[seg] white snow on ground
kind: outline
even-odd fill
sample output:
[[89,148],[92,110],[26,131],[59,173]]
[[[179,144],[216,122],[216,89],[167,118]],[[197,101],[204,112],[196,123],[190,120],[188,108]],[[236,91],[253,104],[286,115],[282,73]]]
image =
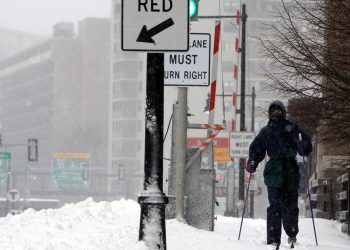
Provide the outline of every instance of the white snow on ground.
[[[76,204],[68,204],[59,209],[51,209],[36,211],[29,209],[18,215],[0,218],[0,250],[66,250],[70,249],[79,250],[91,250],[118,249],[143,250],[147,249],[143,242],[138,242],[140,207],[137,202],[129,200],[123,200],[111,202],[94,202],[91,198]],[[244,219],[241,237],[238,242],[240,218],[233,218],[218,216],[214,232],[200,230],[174,220],[168,220],[166,226],[167,250],[184,250],[188,249],[195,250],[248,250],[275,249],[266,245],[266,221],[259,219]],[[311,219],[300,219],[300,231],[298,235],[298,243],[294,249],[313,250],[339,250],[350,249],[350,238],[340,231],[340,224],[335,221],[320,219],[315,219],[319,247],[315,245],[314,233]],[[281,250],[289,248],[286,235],[283,233]]]

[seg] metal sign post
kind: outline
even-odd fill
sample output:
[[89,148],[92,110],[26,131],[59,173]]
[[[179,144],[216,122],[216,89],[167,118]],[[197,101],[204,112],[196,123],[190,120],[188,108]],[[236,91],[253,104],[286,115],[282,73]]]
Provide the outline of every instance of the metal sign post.
[[[241,91],[240,112],[240,130],[241,132],[246,130],[245,123],[245,99],[246,77],[245,75],[246,69],[245,65],[246,61],[246,21],[247,21],[246,6],[244,3],[242,6],[242,15],[241,19],[242,23],[242,29],[241,31],[242,33],[240,54],[241,52]],[[244,182],[245,162],[243,158],[240,159],[239,180],[239,200],[243,200],[244,198]]]
[[145,136],[145,171],[144,190],[138,198],[141,208],[139,240],[144,240],[149,249],[166,249],[165,214],[165,206],[168,201],[168,199],[163,192],[163,125],[164,99],[164,54],[160,53],[147,53],[147,75],[146,98]]
[[[163,192],[163,123],[164,101],[164,54],[160,53],[149,53],[147,56],[147,72],[145,134],[145,170],[144,190],[138,198],[141,208],[139,240],[144,240],[149,249],[166,249],[165,216],[165,204],[169,201]],[[138,0],[122,0],[122,5],[121,46],[123,51],[187,51],[189,48],[189,0],[154,0],[150,1]]]

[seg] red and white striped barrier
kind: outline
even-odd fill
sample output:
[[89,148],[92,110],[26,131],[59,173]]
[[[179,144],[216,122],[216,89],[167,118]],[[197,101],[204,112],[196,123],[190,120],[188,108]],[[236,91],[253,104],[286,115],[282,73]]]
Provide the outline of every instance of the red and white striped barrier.
[[219,51],[220,32],[221,26],[221,21],[216,21],[215,24],[214,44],[213,55],[213,59],[211,77],[212,77],[211,84],[210,96],[209,109],[209,116],[208,121],[209,125],[214,123],[215,105],[217,78],[218,65]]
[[190,159],[186,164],[185,169],[187,170],[199,156],[203,151],[215,138],[220,132],[220,131],[224,129],[224,127],[222,126],[220,126],[220,129],[214,130],[214,132],[209,135],[202,144],[201,146],[196,152]]
[[209,107],[209,111],[208,124],[204,124],[208,130],[208,138],[204,141],[202,145],[186,164],[185,169],[187,170],[198,157],[202,152],[212,141],[223,128],[223,126],[214,123],[215,105],[216,90],[217,76],[218,67],[219,51],[219,46],[221,25],[221,21],[217,20],[215,23],[214,45],[213,52],[213,58],[211,76],[212,77],[211,82],[210,96]]
[[216,130],[208,136],[204,141],[199,149],[200,152],[204,150],[211,142],[218,134],[220,131],[221,130]]
[[224,130],[225,128],[225,126],[218,124],[203,124],[201,125],[202,127],[203,128],[217,130]]

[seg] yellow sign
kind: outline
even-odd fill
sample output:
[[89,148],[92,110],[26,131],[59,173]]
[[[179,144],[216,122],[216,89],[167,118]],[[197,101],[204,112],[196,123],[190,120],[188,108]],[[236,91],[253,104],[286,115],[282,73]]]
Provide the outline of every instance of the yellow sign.
[[79,159],[85,158],[83,159],[87,158],[90,158],[90,154],[88,153],[70,153],[58,152],[54,152],[53,154],[53,158],[81,158]]
[[229,148],[227,147],[219,147],[221,148],[214,147],[214,161],[225,162],[231,161],[231,159],[229,155]]

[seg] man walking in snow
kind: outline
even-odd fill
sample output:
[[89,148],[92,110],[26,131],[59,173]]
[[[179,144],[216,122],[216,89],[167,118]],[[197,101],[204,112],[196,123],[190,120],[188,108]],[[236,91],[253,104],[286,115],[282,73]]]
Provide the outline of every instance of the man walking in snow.
[[310,138],[306,133],[295,124],[286,119],[286,110],[282,102],[277,100],[271,103],[268,110],[269,118],[269,122],[259,133],[250,145],[248,163],[246,169],[249,173],[254,173],[258,165],[265,157],[266,153],[269,158],[263,173],[268,192],[268,198],[270,206],[267,209],[267,244],[273,244],[278,248],[281,242],[281,233],[282,223],[285,231],[288,236],[288,243],[295,243],[298,232],[298,217],[299,213],[298,204],[299,170],[296,159],[296,154],[307,156],[312,150],[312,146]]

